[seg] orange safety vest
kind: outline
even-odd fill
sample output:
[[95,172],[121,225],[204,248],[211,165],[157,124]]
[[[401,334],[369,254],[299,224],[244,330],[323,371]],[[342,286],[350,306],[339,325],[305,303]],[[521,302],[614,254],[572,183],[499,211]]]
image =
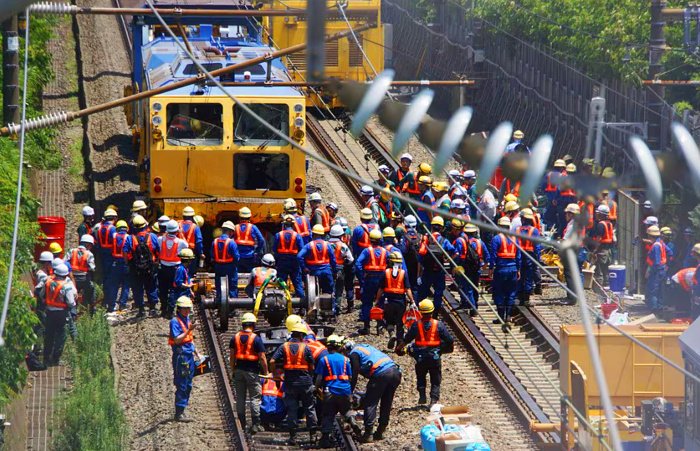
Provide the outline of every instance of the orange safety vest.
[[458,242],[462,243],[462,250],[460,254],[459,253],[459,258],[463,260],[466,259],[468,251],[467,247],[469,244],[468,245],[468,240],[463,237],[464,236],[459,236],[455,241],[455,249]]
[[298,234],[291,230],[285,230],[280,232],[279,239],[279,243],[277,249],[277,253],[285,255],[294,255],[298,254],[299,250],[296,245],[296,241]]
[[696,272],[696,268],[694,267],[690,267],[692,268],[686,268],[679,271],[674,275],[678,278],[679,283],[685,291],[691,291],[693,287],[691,286],[693,285],[688,284],[686,280],[686,274],[691,271]]
[[59,295],[62,289],[67,283],[68,279],[61,280],[57,280],[54,276],[49,276],[46,282],[46,305],[51,307],[64,309],[68,308],[67,302],[66,304],[64,299],[58,300]]
[[547,183],[547,184],[544,190],[546,192],[556,192],[557,186],[552,184],[551,181],[552,172],[549,172],[546,177]]
[[[173,262],[179,262],[181,261],[178,255],[178,246],[179,238],[175,237],[166,236],[162,241],[162,245],[160,254],[160,258],[162,261]],[[167,243],[172,243],[172,247],[168,248]]]
[[392,269],[386,269],[385,273],[386,283],[384,290],[385,293],[400,294],[404,294],[406,290],[404,284],[405,275],[405,271],[402,269],[399,270],[396,279],[392,275]]
[[252,224],[248,223],[244,223],[247,225],[245,231],[243,231],[240,224],[236,225],[234,231],[234,238],[235,242],[239,245],[243,245],[254,246],[255,242],[252,237]]
[[281,398],[283,398],[284,394],[281,386],[278,388],[276,383],[277,382],[271,379],[267,379],[262,385],[262,396],[271,396]]
[[370,247],[369,232],[370,232],[368,224],[360,224],[360,225],[364,230],[365,232],[363,236],[359,241],[358,239],[357,245],[362,248],[366,248]]
[[[187,334],[184,339],[179,345],[183,345],[189,343],[193,341],[193,332],[191,329]],[[186,328],[186,326],[180,318],[178,315],[177,317],[176,317],[179,323],[183,330],[183,332]],[[172,346],[176,345],[175,341],[174,340],[175,337],[169,337],[168,342],[168,344]]]
[[[662,242],[656,241],[651,246],[649,251],[650,253],[654,246],[659,245],[660,247],[660,255],[661,253],[660,265],[666,265],[667,262],[665,246]],[[647,261],[648,266],[652,266],[654,263],[648,255],[646,262]]]
[[87,250],[77,249],[73,249],[71,253],[70,264],[74,272],[89,272],[88,261],[89,256]]
[[515,195],[516,197],[519,196],[520,182],[516,182],[516,183],[512,190],[511,189],[511,184],[510,179],[506,179],[506,194],[511,193]]
[[[187,242],[190,249],[195,249],[195,230],[196,224],[188,220],[186,221],[182,220],[184,221],[180,221],[180,227],[179,238],[184,240]],[[183,226],[185,224],[189,224],[190,226],[186,234],[185,234]]]
[[[234,258],[233,255],[228,254],[228,246],[231,240],[230,238],[216,238],[214,245],[214,261],[221,264],[226,263],[232,263]],[[223,243],[222,250],[219,250],[219,243]]]
[[101,248],[106,249],[112,247],[113,243],[112,241],[113,239],[111,232],[112,225],[107,223],[106,227],[103,223],[98,230],[98,235],[100,246]]
[[613,200],[611,200],[606,202],[609,208],[609,214],[608,218],[612,221],[616,221],[618,217],[618,211],[617,213],[618,207],[617,202]]
[[[431,319],[427,321],[421,321],[418,325],[418,329],[419,337],[415,342],[416,346],[423,347],[440,346],[441,342],[437,329],[438,327],[438,320]],[[430,328],[426,336],[426,332],[424,326],[425,322],[431,323]]]
[[320,341],[314,340],[304,340],[304,342],[308,345],[312,352],[312,356],[315,360],[320,354],[320,353],[327,349]]
[[600,240],[601,244],[612,244],[614,240],[613,227],[612,223],[608,221],[601,221],[601,224],[603,224],[605,231],[603,236]]
[[477,253],[482,261],[483,259],[483,252],[482,243],[480,239],[476,238],[469,238],[469,243],[476,243],[476,249]]
[[298,349],[295,355],[291,353],[290,342],[285,342],[283,346],[285,354],[285,359],[284,370],[308,370],[309,366],[304,357],[305,350],[307,345],[303,343],[293,343],[298,345]]
[[410,188],[410,182],[405,182],[404,186],[402,187],[403,191],[409,194],[413,194],[415,195],[420,194],[419,186],[418,182],[419,176],[418,172],[415,172],[412,174],[413,178],[413,188]]
[[329,362],[328,358],[326,356],[325,361],[327,367],[329,375],[324,378],[325,381],[338,380],[348,380],[350,379],[347,374],[348,358],[345,359],[342,374],[338,375],[334,375]]
[[[323,207],[319,207],[315,210],[319,210],[321,213],[321,224],[323,228],[324,232],[328,233],[330,230],[330,219],[328,211],[324,208]],[[312,214],[316,213],[314,211]]]
[[[300,215],[296,215],[295,217],[294,226],[294,230],[302,237],[307,237],[310,235],[309,228],[309,224],[305,217]],[[302,223],[300,224],[297,220],[297,218],[302,218]]]
[[320,256],[316,243],[320,242],[318,241],[313,241],[310,243],[311,259],[307,259],[307,263],[313,265],[320,265],[329,264],[330,262],[328,250],[328,243],[324,241],[319,241],[322,243],[322,248]]
[[132,246],[133,244],[132,255],[140,241],[140,237],[144,239],[148,247],[154,262],[156,261],[156,253],[154,248],[148,230],[142,231],[137,234],[132,236]]
[[536,212],[533,216],[534,220],[533,219],[534,225],[534,226],[540,233],[542,232],[541,223],[541,218],[539,214],[537,213]]
[[123,235],[118,233],[114,237],[112,248],[112,257],[116,259],[123,259],[124,257],[123,245],[128,235],[124,234]]
[[[532,241],[519,238],[518,239],[523,250],[532,252],[534,249],[534,245]],[[516,229],[517,233],[524,233],[531,237],[533,235],[535,228],[532,226],[521,226]]]
[[497,256],[501,258],[508,259],[514,259],[516,256],[516,248],[515,243],[511,241],[503,234],[499,233],[498,235],[501,239],[501,243],[497,252]]
[[258,267],[259,271],[256,271],[255,277],[254,280],[254,287],[261,287],[263,283],[267,277],[269,272],[270,272],[271,268],[264,267]]
[[586,203],[580,200],[579,205],[579,206],[582,212],[583,211],[585,207],[587,210],[587,223],[586,228],[591,230],[594,226],[595,222],[595,210],[593,204],[588,204],[587,208]]
[[[236,334],[234,338],[236,347],[236,351],[235,358],[238,360],[256,361],[259,360],[258,354],[254,352],[253,347],[254,341],[257,336],[255,333],[248,331],[241,331]],[[244,346],[240,340],[243,335],[247,336],[248,338]]]
[[[367,271],[384,271],[386,268],[386,261],[388,252],[385,248],[381,247],[375,248],[370,248],[369,253],[370,258],[369,263],[365,265],[364,270]],[[380,255],[376,256],[374,249],[380,249]]]
[[341,242],[336,242],[338,243],[334,243],[334,253],[337,265],[343,265],[344,263],[344,258],[342,255]]

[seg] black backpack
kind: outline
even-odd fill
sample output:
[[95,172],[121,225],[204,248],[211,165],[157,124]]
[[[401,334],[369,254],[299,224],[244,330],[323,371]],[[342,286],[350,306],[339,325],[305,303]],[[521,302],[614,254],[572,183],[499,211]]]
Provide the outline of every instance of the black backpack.
[[428,238],[427,252],[431,260],[426,264],[426,268],[429,268],[433,271],[438,272],[443,268],[445,259],[444,252],[441,246],[430,238]]
[[150,238],[147,234],[144,239],[136,235],[131,238],[137,243],[133,253],[133,256],[131,260],[131,266],[137,276],[152,276],[155,266],[150,249],[149,248],[146,240]]
[[467,274],[472,274],[476,273],[480,270],[481,266],[481,260],[477,251],[467,240],[467,248],[466,257],[463,264],[464,269]]
[[404,256],[404,260],[409,273],[409,279],[413,284],[417,276],[419,248],[420,246],[420,236],[413,232],[409,232],[403,237],[406,241],[406,251]]

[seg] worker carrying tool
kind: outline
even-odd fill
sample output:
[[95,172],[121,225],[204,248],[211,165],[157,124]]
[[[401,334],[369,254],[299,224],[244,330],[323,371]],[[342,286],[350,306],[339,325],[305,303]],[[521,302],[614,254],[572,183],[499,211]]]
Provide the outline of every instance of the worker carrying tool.
[[[493,270],[492,284],[493,290],[493,299],[497,306],[497,310],[499,318],[493,320],[493,324],[498,324],[502,321],[506,326],[510,324],[510,315],[512,308],[515,304],[517,286],[517,282],[520,276],[521,257],[520,250],[516,247],[514,239],[509,237],[502,233],[499,233],[491,239],[491,260],[489,263],[490,269]],[[507,217],[503,217],[498,220],[498,225],[507,230],[510,226],[510,219]]]
[[244,207],[239,210],[239,222],[235,227],[233,231],[232,236],[238,246],[239,258],[237,262],[238,272],[249,273],[255,265],[257,256],[266,253],[266,243],[258,227],[250,222],[252,215],[251,211],[248,207]]
[[370,311],[376,298],[377,292],[387,266],[388,251],[381,246],[382,238],[382,234],[379,230],[375,229],[369,233],[370,247],[364,248],[355,262],[355,269],[358,279],[362,281],[361,286],[361,299],[362,305],[359,319],[363,322],[363,326],[357,333],[364,335],[369,334],[370,318]]
[[311,442],[315,444],[317,437],[317,419],[315,407],[315,392],[312,377],[314,370],[314,361],[310,347],[302,341],[307,334],[307,326],[300,321],[292,326],[291,339],[276,349],[270,361],[270,371],[274,374],[278,365],[282,365],[284,372],[285,389],[284,402],[287,409],[287,425],[289,432],[289,445],[297,445],[298,412],[300,403],[305,413]]
[[301,272],[301,266],[297,256],[304,245],[301,235],[294,230],[295,220],[293,215],[289,214],[284,214],[282,224],[282,230],[275,235],[273,247],[274,254],[277,265],[277,273],[279,278],[286,283],[290,279],[294,287],[295,293],[300,299],[304,299],[304,289]]
[[[383,315],[385,324],[390,337],[387,346],[389,349],[393,349],[397,342],[403,342],[404,336],[404,331],[403,316],[409,303],[415,303],[412,292],[407,271],[404,268],[403,258],[399,252],[395,251],[390,254],[389,259],[390,267],[385,270],[383,279],[381,279],[375,302],[375,307],[379,308],[383,305]],[[384,297],[384,303],[380,302]]]
[[229,344],[231,369],[234,375],[234,381],[236,393],[236,408],[239,420],[244,428],[246,427],[246,418],[245,413],[246,401],[250,401],[250,414],[251,418],[250,433],[254,434],[263,430],[260,418],[260,410],[262,394],[262,385],[260,379],[260,369],[263,375],[269,375],[267,359],[265,353],[265,347],[261,337],[254,333],[257,317],[251,313],[246,313],[241,317],[242,330],[233,336]]
[[195,319],[189,317],[193,305],[190,298],[183,296],[176,301],[177,311],[175,317],[170,320],[168,342],[172,349],[172,361],[174,377],[174,384],[176,388],[175,397],[175,422],[189,422],[194,421],[184,415],[184,410],[188,406],[195,370],[195,356],[198,355],[193,341],[194,339]]
[[[351,364],[351,385],[353,392],[357,384],[358,375],[365,377],[367,381],[363,402],[364,408],[364,431],[360,440],[365,443],[383,439],[383,435],[389,424],[394,397],[397,389],[401,382],[402,376],[399,366],[389,357],[377,349],[367,344],[356,344],[347,338],[344,342],[344,351],[349,357]],[[376,432],[374,429],[378,406],[380,411]]]
[[[217,303],[221,302],[223,296],[234,298],[238,297],[238,267],[237,263],[240,257],[238,246],[232,237],[235,227],[231,221],[226,221],[221,225],[222,234],[217,238],[213,240],[211,248],[211,256],[214,263],[216,298]],[[222,277],[226,277],[228,284],[228,293],[222,293],[221,280]]]
[[395,352],[399,355],[404,355],[406,346],[415,340],[414,344],[409,348],[409,353],[416,361],[415,368],[419,397],[418,404],[426,404],[427,375],[430,374],[430,406],[438,402],[440,398],[441,374],[441,355],[445,353],[452,353],[454,345],[454,339],[442,322],[433,318],[434,307],[433,302],[427,299],[420,302],[419,308],[422,318],[413,324],[406,335],[405,342],[398,345]]

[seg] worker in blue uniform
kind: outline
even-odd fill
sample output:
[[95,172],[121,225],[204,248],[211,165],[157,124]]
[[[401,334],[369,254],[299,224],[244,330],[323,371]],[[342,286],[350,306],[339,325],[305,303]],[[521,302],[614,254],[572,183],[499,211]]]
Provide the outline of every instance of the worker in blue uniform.
[[348,245],[342,241],[345,236],[345,232],[340,224],[336,224],[331,227],[329,243],[332,247],[334,256],[336,260],[337,272],[335,283],[335,295],[333,301],[334,314],[338,315],[344,292],[347,300],[347,313],[351,313],[353,309],[354,299],[353,286],[346,290],[345,282],[348,277],[345,272],[354,272],[354,257]]
[[303,245],[309,244],[307,243],[311,241],[311,227],[309,219],[304,214],[298,214],[298,207],[296,203],[293,199],[290,198],[285,200],[284,205],[285,214],[293,215],[295,221],[294,226],[294,231],[298,233],[302,240]]
[[335,279],[337,275],[336,259],[334,257],[332,248],[327,242],[323,240],[325,233],[322,226],[318,224],[312,228],[313,240],[302,248],[297,257],[303,272],[316,277],[319,281],[321,293],[324,293],[333,295]]
[[[494,301],[497,306],[497,312],[499,317],[493,320],[493,324],[499,324],[502,320],[505,325],[510,325],[510,315],[512,307],[515,303],[517,286],[517,282],[520,276],[519,271],[521,264],[521,257],[520,250],[516,247],[515,242],[512,238],[506,237],[504,233],[499,233],[492,238],[491,243],[491,250],[489,266],[493,273],[492,292]],[[510,226],[510,219],[505,216],[498,220],[498,225],[507,230]]]
[[301,268],[297,256],[304,245],[301,235],[294,230],[295,218],[288,213],[283,216],[282,230],[275,235],[273,247],[275,259],[277,263],[277,277],[286,283],[290,279],[294,287],[296,296],[303,300],[304,296],[304,290],[301,273]]
[[[147,222],[141,215],[137,215],[132,218],[132,224],[135,234],[129,235],[126,239],[124,246],[124,252],[130,265],[129,269],[131,280],[131,287],[135,306],[139,309],[138,317],[145,316],[144,293],[145,293],[150,311],[152,315],[156,315],[156,307],[158,299],[156,275],[156,264],[159,252],[158,241],[156,235],[147,231]],[[150,254],[150,261],[138,262],[135,259],[138,244],[144,242]]]
[[469,241],[464,230],[465,223],[461,220],[453,218],[450,222],[450,233],[451,243],[454,249],[452,257],[457,266],[454,269],[454,278],[459,289],[460,301],[459,309],[472,309],[472,305],[471,292],[472,288],[467,277],[465,275],[465,269],[468,265],[468,261]]
[[454,253],[454,248],[447,238],[440,235],[444,228],[444,218],[437,216],[431,220],[431,233],[423,236],[422,242],[419,251],[422,272],[418,280],[419,288],[418,295],[418,299],[424,299],[428,297],[432,287],[435,310],[433,314],[438,315],[441,307],[445,285],[445,273],[443,265],[447,255]]
[[[360,211],[360,216],[361,224],[353,229],[351,237],[351,246],[354,257],[358,257],[364,249],[370,247],[370,242],[369,235],[372,230],[379,229],[378,225],[373,221],[372,210],[365,208]],[[360,279],[360,285],[362,282]]]
[[335,447],[335,443],[331,438],[336,414],[346,417],[351,408],[351,397],[352,393],[350,381],[352,374],[350,361],[341,351],[343,344],[343,338],[334,334],[327,338],[326,345],[328,349],[328,354],[319,360],[319,364],[315,365],[316,389],[323,389],[323,405],[321,411],[321,437],[320,448],[326,448]]
[[122,220],[116,222],[116,233],[112,239],[112,251],[111,255],[112,265],[107,282],[105,286],[105,300],[108,308],[108,312],[115,312],[116,308],[117,296],[119,295],[118,302],[120,310],[126,310],[130,287],[129,272],[124,251],[124,245],[127,238],[128,224]]
[[[364,432],[359,441],[366,443],[383,439],[383,435],[389,424],[394,397],[397,389],[401,382],[402,376],[400,369],[395,362],[384,353],[367,344],[356,344],[347,338],[344,342],[344,351],[349,357],[352,369],[351,376],[351,386],[353,392],[357,385],[358,375],[365,377],[367,381],[363,403],[364,407]],[[377,418],[377,410],[379,406],[379,417],[376,432],[374,429]]]
[[[261,382],[262,388],[261,392],[260,415],[261,424],[265,427],[271,424],[277,425],[281,424],[286,416],[286,408],[284,404],[284,382],[279,382],[272,378],[261,378]],[[277,377],[283,376],[283,372],[278,372]]]
[[401,342],[404,338],[404,328],[403,317],[407,307],[415,302],[411,289],[409,278],[407,273],[402,255],[397,250],[389,254],[390,267],[385,270],[384,277],[380,282],[379,289],[376,296],[375,307],[383,307],[384,317],[384,321],[390,336],[387,346],[388,349],[393,349],[397,341]]
[[467,224],[464,229],[470,245],[475,249],[477,254],[479,257],[479,269],[475,271],[465,271],[466,276],[471,280],[474,285],[473,287],[470,283],[470,298],[473,306],[469,312],[470,317],[476,316],[478,307],[479,292],[478,290],[480,277],[482,273],[481,269],[490,259],[490,253],[486,244],[478,235],[479,230],[475,224]]
[[418,224],[416,218],[412,215],[405,216],[406,231],[399,244],[404,259],[404,263],[407,269],[409,279],[414,298],[418,297],[418,277],[420,270],[420,263],[419,252],[421,245],[421,236],[416,229]]
[[[517,293],[521,305],[526,306],[530,306],[530,298],[535,286],[535,276],[537,265],[525,255],[521,255],[520,274],[518,281],[518,286]],[[517,233],[537,238],[541,236],[534,224],[534,213],[530,208],[526,208],[521,211],[520,216],[522,225],[516,229]],[[540,258],[541,246],[533,241],[521,238],[518,238],[518,242],[523,251],[527,252],[531,256],[539,263]]]
[[557,196],[558,178],[565,172],[566,164],[563,159],[558,159],[554,162],[552,171],[547,173],[539,189],[544,193],[547,200],[547,205],[543,219],[549,229],[550,228],[557,225],[559,212],[565,205],[563,207],[559,206]]
[[194,285],[191,281],[189,273],[190,262],[194,259],[194,254],[190,248],[184,248],[179,253],[181,263],[176,266],[174,279],[173,280],[173,288],[170,295],[169,308],[170,312],[174,311],[176,304],[176,300],[184,296],[192,299],[194,294],[192,288]]
[[185,240],[188,244],[189,248],[193,250],[195,257],[189,264],[188,270],[190,274],[195,274],[197,270],[199,260],[204,260],[203,238],[200,227],[194,222],[195,211],[192,207],[188,206],[183,209],[183,219],[180,223],[180,238]]
[[399,247],[399,241],[397,240],[396,231],[393,227],[387,227],[382,230],[383,244],[384,248],[385,248],[390,256],[394,252],[398,252],[402,258],[402,268],[407,272],[407,268],[403,260],[403,253],[401,247]]
[[646,261],[648,266],[646,273],[647,283],[645,301],[654,314],[663,311],[662,284],[666,280],[667,263],[667,250],[666,246],[660,237],[660,231],[658,226],[650,226],[647,230],[647,234],[653,242],[648,252]]
[[211,258],[214,263],[215,277],[216,299],[217,303],[221,301],[221,278],[226,277],[228,281],[228,297],[234,298],[238,297],[238,268],[237,263],[240,257],[238,246],[232,236],[235,226],[231,221],[226,221],[221,225],[222,234],[212,242],[211,251]]
[[266,253],[266,243],[258,227],[250,222],[252,215],[251,211],[248,207],[244,207],[239,210],[239,215],[240,221],[234,228],[232,236],[238,246],[239,258],[237,261],[238,272],[249,273],[257,265],[256,258]]
[[572,176],[576,174],[576,167],[573,163],[566,166],[566,175],[557,188],[555,196],[558,217],[557,222],[559,231],[563,231],[567,224],[565,209],[569,204],[578,202],[578,200],[576,192],[571,185],[571,182],[566,180],[566,177]]
[[387,266],[388,251],[381,245],[382,233],[376,229],[369,232],[370,247],[364,249],[355,262],[355,272],[359,280],[361,280],[361,301],[362,303],[359,320],[363,322],[363,326],[357,333],[364,335],[369,334],[370,318],[370,311],[374,303],[381,279],[382,279]]
[[[418,185],[420,192],[420,201],[431,207],[435,206],[436,199],[431,189],[433,182],[432,178],[428,176],[421,176],[418,180]],[[418,221],[424,224],[429,224],[433,216],[432,212],[424,208],[418,207],[416,211]]]
[[193,332],[195,328],[195,318],[190,319],[189,315],[193,306],[191,299],[187,297],[181,297],[176,302],[177,309],[176,316],[170,320],[169,343],[173,351],[172,360],[174,379],[174,384],[176,388],[175,397],[175,422],[189,422],[194,421],[184,415],[184,411],[188,404],[192,387],[195,370],[195,357],[197,353],[193,340]]
[[409,349],[409,353],[416,361],[415,367],[417,386],[419,397],[418,404],[426,404],[427,375],[430,374],[430,406],[438,402],[440,398],[441,376],[441,354],[453,352],[454,339],[441,321],[433,318],[435,307],[428,298],[419,303],[419,310],[422,316],[421,320],[412,324],[405,338],[405,342],[398,345],[396,349],[397,355],[405,355],[404,347],[415,340],[415,342]]
[[179,226],[175,220],[169,220],[166,225],[166,234],[158,237],[159,256],[160,266],[158,272],[158,294],[161,305],[161,315],[165,318],[171,318],[173,312],[170,308],[171,293],[173,289],[176,268],[181,262],[179,255],[182,250],[188,248],[187,242],[177,237],[179,230]]
[[112,267],[112,255],[114,236],[116,232],[114,225],[117,219],[117,214],[115,210],[111,209],[107,209],[103,216],[104,220],[93,228],[93,232],[96,236],[98,252],[102,275],[103,289],[108,284],[109,274]]
[[317,419],[314,398],[315,391],[312,376],[314,372],[314,362],[311,349],[307,344],[302,342],[303,338],[307,335],[307,329],[305,324],[298,322],[292,326],[290,340],[281,345],[273,354],[270,362],[270,370],[274,375],[278,364],[284,368],[284,381],[285,385],[284,402],[287,409],[287,426],[290,433],[288,443],[292,445],[297,445],[297,434],[299,402],[306,415],[306,422],[312,444],[316,442],[317,432]]

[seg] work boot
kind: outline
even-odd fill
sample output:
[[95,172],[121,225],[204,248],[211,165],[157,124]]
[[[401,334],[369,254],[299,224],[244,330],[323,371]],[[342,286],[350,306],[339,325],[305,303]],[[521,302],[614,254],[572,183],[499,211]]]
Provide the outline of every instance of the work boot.
[[145,307],[141,306],[138,308],[138,312],[136,316],[138,318],[142,318],[146,316]]
[[361,443],[372,443],[373,441],[373,427],[367,427],[364,432],[364,433],[360,439],[359,439]]
[[534,290],[534,294],[539,295],[543,294],[542,286],[541,283],[540,284],[536,284]]
[[526,306],[526,307],[531,305],[530,298],[531,294],[529,293],[523,293],[522,295],[521,306]]
[[469,315],[470,317],[474,317],[477,316],[477,310],[473,308],[472,307],[469,311]]
[[348,418],[348,423],[349,423],[352,430],[358,438],[362,433],[362,430],[360,426],[356,420],[354,416],[352,416]]
[[316,443],[318,440],[318,431],[314,430],[312,430],[309,432],[310,442],[311,446],[313,447]]
[[383,440],[383,434],[387,427],[387,425],[380,423],[377,428],[373,435],[373,439],[376,441]]
[[370,333],[369,329],[364,327],[359,329],[358,328],[357,334],[360,335],[369,335]]
[[257,423],[253,423],[250,429],[251,436],[259,432],[265,431],[261,424],[256,422]]
[[323,433],[319,445],[320,448],[335,448],[335,444],[328,433]]
[[190,423],[195,421],[185,416],[184,412],[185,408],[183,407],[176,407],[176,411],[174,420],[177,422],[186,423]]
[[298,445],[297,444],[297,440],[296,431],[290,431],[289,436],[289,445],[294,446]]
[[392,336],[389,340],[387,346],[387,348],[391,350],[395,348],[396,342],[397,341],[396,337]]
[[418,405],[423,405],[427,404],[427,398],[425,393],[424,392],[420,392],[419,395]]

